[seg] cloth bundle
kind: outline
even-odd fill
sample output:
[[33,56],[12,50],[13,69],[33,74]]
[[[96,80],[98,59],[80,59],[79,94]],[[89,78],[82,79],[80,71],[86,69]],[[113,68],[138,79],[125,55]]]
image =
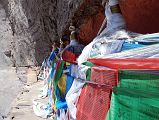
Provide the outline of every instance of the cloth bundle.
[[[137,48],[130,50],[125,51],[118,53],[113,54],[105,56],[106,57],[102,57],[103,58],[146,58],[151,57],[157,54],[158,54],[159,48],[159,44],[154,44],[156,45],[151,45],[139,48]],[[102,56],[97,56],[99,57],[102,58],[100,57]]]
[[76,60],[79,55],[81,54],[84,47],[81,43],[80,45],[76,40],[71,40],[70,44],[67,46],[66,47],[63,51],[61,56],[62,60],[64,60],[71,63],[75,63]]

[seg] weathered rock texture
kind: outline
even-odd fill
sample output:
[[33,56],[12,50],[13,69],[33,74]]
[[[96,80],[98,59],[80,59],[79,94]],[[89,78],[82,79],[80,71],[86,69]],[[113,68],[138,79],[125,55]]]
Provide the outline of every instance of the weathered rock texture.
[[[47,11],[45,11],[45,7],[43,6],[49,6],[42,2],[44,1],[40,0],[9,0],[8,3],[8,14],[12,29],[14,38],[14,46],[15,50],[14,51],[14,55],[17,67],[18,66],[26,66],[37,65],[37,61],[38,62],[40,63],[46,54],[48,54],[49,50],[50,40],[48,35],[46,35],[47,30],[46,28],[50,29],[49,28],[49,27],[50,26],[46,27],[45,19],[49,19],[44,15],[47,14]],[[54,39],[54,35],[52,38]],[[47,4],[51,5],[50,3]]]
[[12,32],[11,28],[9,24],[9,20],[7,19],[5,11],[1,4],[0,5],[0,67],[7,66],[11,66],[13,65],[12,52],[11,54],[12,49],[12,45],[11,44],[13,41]]
[[[50,52],[50,48],[52,41],[60,39],[63,35],[69,35],[68,27],[70,22],[74,22],[78,29],[79,34],[78,37],[80,39],[81,43],[86,44],[90,42],[96,35],[101,25],[104,18],[104,10],[101,4],[101,0],[0,0],[0,4],[4,5],[7,15],[7,19],[3,20],[1,19],[3,25],[6,24],[6,28],[8,28],[8,32],[3,32],[8,34],[10,37],[6,37],[5,40],[8,41],[6,49],[0,50],[3,54],[0,54],[3,58],[3,62],[4,61],[8,60],[7,65],[25,66],[32,66],[40,64],[43,60]],[[157,9],[159,5],[157,0],[121,0],[121,7],[129,29],[135,32],[145,33],[158,32],[159,28],[158,23],[159,17],[159,13]],[[0,41],[4,43],[4,39]]]
[[[88,25],[91,29],[85,28],[84,25],[81,28],[84,29],[83,31],[89,32],[89,37],[81,34],[80,37],[84,41],[85,37],[87,42],[92,40],[92,39],[95,35],[94,33],[98,30],[100,25],[103,18],[98,22],[100,23],[94,25],[94,21],[96,22],[98,21],[93,19],[99,16],[99,19],[101,16],[101,14],[103,10],[99,9],[98,11],[98,5],[99,7],[101,1],[97,0],[42,0],[1,0],[1,4],[3,4],[9,19],[12,32],[13,39],[12,46],[13,48],[11,52],[13,55],[14,60],[14,64],[17,66],[27,66],[36,65],[40,63],[41,63],[45,56],[49,54],[52,41],[59,39],[62,35],[67,34],[69,35],[69,32],[65,29],[68,28],[69,24],[72,19],[74,16],[73,22],[76,22],[79,29],[80,29],[81,23],[82,24]],[[90,3],[90,5],[88,4],[84,4],[84,2]],[[81,5],[84,5],[84,7],[80,8]],[[98,12],[100,12],[100,13],[98,16]]]

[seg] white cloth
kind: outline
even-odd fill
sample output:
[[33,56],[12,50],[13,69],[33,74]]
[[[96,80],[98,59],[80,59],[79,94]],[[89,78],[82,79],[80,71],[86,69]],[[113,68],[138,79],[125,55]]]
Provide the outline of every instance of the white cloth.
[[33,102],[33,110],[36,116],[46,119],[50,114],[50,112],[51,111],[47,110],[46,111],[47,105],[44,104],[36,101],[34,99]]
[[38,94],[38,98],[46,98],[48,94],[48,85],[46,83],[42,88],[39,95]]
[[76,120],[76,114],[77,110],[76,105],[78,101],[78,97],[80,96],[81,90],[84,84],[84,82],[79,81],[81,80],[75,79],[70,89],[66,95],[66,100],[68,107],[69,112],[72,119],[75,120]]
[[118,30],[125,29],[126,27],[126,23],[121,13],[111,13],[110,6],[116,5],[119,4],[118,0],[110,0],[110,1],[105,7],[105,15],[107,19],[107,26],[100,35],[102,35],[106,33],[110,33],[109,34],[114,32]]
[[[76,106],[78,101],[78,99],[81,93],[82,88],[85,83],[82,81],[78,79],[75,79],[70,89],[66,95],[66,100],[69,112],[71,119],[76,120],[76,114],[77,110]],[[89,67],[82,65],[79,67],[78,73],[78,77],[84,79],[86,79],[86,71],[87,71]]]
[[101,56],[105,56],[109,54],[120,52],[122,48],[122,46],[124,42],[124,40],[102,40],[102,41],[95,43],[92,48],[90,55],[91,59],[92,57]]
[[118,4],[119,4],[119,0],[109,0],[109,5],[112,6]]
[[90,55],[90,52],[94,43],[95,42],[92,42],[86,46],[85,47],[82,52],[80,56],[78,57],[77,62],[78,60],[78,65],[80,65],[85,62],[86,62]]
[[159,58],[159,54],[156,54],[150,57],[148,58]]
[[56,117],[58,118],[55,120],[67,120],[67,115],[66,117],[65,110],[63,109],[59,109],[60,115]]
[[76,77],[78,77],[78,65],[76,65],[72,64],[71,67],[71,76]]
[[143,47],[133,49],[120,52],[121,53],[116,53],[108,55],[104,57],[101,58],[147,58],[152,56],[155,55],[157,56],[159,49],[159,44],[154,44],[156,45],[151,45]]
[[[127,38],[128,40],[129,36],[125,30],[119,30],[121,31],[117,31],[113,33],[115,34],[109,37],[105,36],[97,37],[89,44],[84,48],[81,55],[79,56],[77,62],[78,60],[78,65],[80,65],[85,62],[86,62],[88,58],[95,57],[95,55],[97,56],[102,55],[100,56],[105,56],[109,54],[120,52],[123,44],[124,42],[123,37],[124,39]],[[120,39],[122,40],[119,40]]]

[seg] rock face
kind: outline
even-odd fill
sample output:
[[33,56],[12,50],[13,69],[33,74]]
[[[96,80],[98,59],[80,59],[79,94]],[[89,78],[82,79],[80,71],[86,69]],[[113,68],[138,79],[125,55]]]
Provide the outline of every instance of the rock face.
[[11,66],[13,65],[12,52],[11,54],[12,46],[11,44],[13,41],[12,31],[11,28],[9,24],[9,20],[7,19],[5,11],[1,4],[0,5],[0,67],[7,66]]
[[[101,0],[0,0],[0,2],[4,7],[6,11],[8,19],[9,19],[12,32],[12,48],[11,52],[14,64],[17,66],[28,66],[40,64],[46,55],[50,54],[50,48],[52,41],[59,39],[63,34],[69,35],[68,29],[69,24],[71,20],[76,23],[80,33],[79,37],[83,43],[87,43],[91,41],[95,36],[103,19],[104,13],[102,15],[103,9],[98,9],[101,4]],[[88,35],[83,35],[84,32],[90,34]],[[89,29],[84,26],[88,26],[90,27]],[[94,22],[99,23],[94,25]],[[7,56],[9,53],[7,50]],[[99,19],[94,19],[97,17]]]
[[[47,21],[52,18],[50,16],[48,19],[49,13],[52,14],[52,11],[46,11],[50,9],[48,5],[52,6],[51,2],[48,2],[46,5],[43,0],[17,0],[8,0],[8,14],[12,29],[14,38],[14,55],[15,61],[16,66],[29,66],[36,65],[41,62],[44,57],[48,54],[50,49],[49,50],[50,43],[54,38],[55,40],[55,36],[52,36],[52,39],[50,39],[51,36],[47,34],[47,31],[53,34],[55,34],[56,33],[53,28],[55,28],[55,26],[53,26],[52,31],[50,29],[51,23],[48,27],[46,20]],[[46,6],[49,8],[46,9]],[[47,16],[44,15],[48,14],[47,15]]]
[[[0,28],[2,34],[0,36],[1,37],[0,44],[0,64],[4,62],[7,65],[14,66],[32,66],[41,64],[43,60],[50,52],[50,48],[51,44],[54,40],[58,40],[64,35],[69,35],[68,27],[70,22],[74,22],[77,28],[79,33],[78,37],[83,44],[88,44],[96,35],[101,25],[104,18],[104,9],[101,5],[101,0],[0,0],[0,4],[4,7],[0,7],[0,15],[3,15],[0,19],[2,25]],[[158,32],[159,26],[157,27],[159,18],[159,14],[157,10],[159,4],[155,4],[158,0],[150,0],[152,1],[144,0],[121,0],[121,7],[129,29],[135,32],[144,33]]]
[[41,63],[45,56],[49,54],[50,50],[51,42],[56,39],[58,39],[57,30],[57,23],[54,14],[55,13],[54,6],[57,4],[51,0],[1,0],[0,2],[4,7],[6,11],[8,19],[9,19],[12,32],[12,48],[11,52],[13,56],[15,66],[33,66]]

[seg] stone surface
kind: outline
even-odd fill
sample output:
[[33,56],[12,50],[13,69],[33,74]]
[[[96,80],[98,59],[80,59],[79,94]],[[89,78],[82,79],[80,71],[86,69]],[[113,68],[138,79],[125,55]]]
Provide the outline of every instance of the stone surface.
[[20,81],[24,84],[27,84],[27,81],[28,77],[27,79],[28,68],[26,67],[19,67],[17,68],[16,69],[17,78],[18,76],[19,80]]
[[3,118],[5,118],[9,112],[11,108],[11,105],[14,99],[15,99],[22,87],[22,85],[18,78],[16,74],[16,70],[15,68],[7,67],[0,67],[0,120]]
[[[18,119],[21,120],[27,119],[30,117],[26,117],[28,113],[32,116],[34,116],[32,109],[32,100],[34,96],[36,99],[38,92],[39,94],[39,90],[43,84],[38,82],[37,84],[37,77],[36,72],[37,68],[33,68],[21,67],[17,68],[13,67],[9,67],[5,66],[6,67],[0,67],[0,120],[7,117],[9,115],[11,109],[12,111],[15,106],[16,108],[13,110],[17,110],[17,108],[20,108],[20,113],[16,111],[14,111],[15,115],[21,118]],[[24,119],[20,116],[22,115],[26,114],[24,115],[26,115]],[[25,112],[25,108],[26,106],[26,110]],[[11,117],[7,118],[10,119]],[[37,120],[38,120],[38,118],[36,119]],[[30,91],[31,89],[31,93]],[[17,96],[18,94],[18,98]],[[36,116],[34,117],[36,118]],[[13,108],[12,107],[13,105]]]
[[32,84],[37,82],[37,74],[36,70],[34,70],[30,68],[27,70],[27,84]]
[[[24,87],[23,91],[22,92],[17,98],[13,104],[12,109],[9,115],[5,120],[12,120],[13,117],[14,119],[15,120],[45,120],[41,118],[36,116],[33,111],[32,105],[33,105],[32,101],[33,99],[37,99],[38,93],[39,95],[40,88],[44,87],[43,86],[43,82],[38,82],[36,83],[35,83],[29,86]],[[45,104],[47,104],[47,100],[49,99],[46,99],[38,101],[41,102]]]
[[[50,9],[54,9],[51,0],[46,0],[46,2],[42,0],[14,0],[0,0],[0,3],[2,3],[7,13],[10,22],[10,26],[12,30],[13,41],[12,45],[13,47],[12,51],[15,64],[17,66],[32,66],[40,64],[45,56],[49,54],[50,50],[51,42],[55,39],[56,35],[55,29],[53,28],[57,28],[53,25],[57,22],[54,22],[51,14],[55,12]],[[47,6],[50,5],[50,7]],[[51,26],[51,31],[50,29]]]
[[5,10],[1,4],[0,5],[0,66],[13,66],[12,54],[11,50],[12,52],[12,46],[11,44],[13,40],[12,32],[11,28],[9,24],[9,21],[6,14]]

